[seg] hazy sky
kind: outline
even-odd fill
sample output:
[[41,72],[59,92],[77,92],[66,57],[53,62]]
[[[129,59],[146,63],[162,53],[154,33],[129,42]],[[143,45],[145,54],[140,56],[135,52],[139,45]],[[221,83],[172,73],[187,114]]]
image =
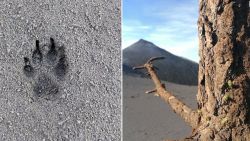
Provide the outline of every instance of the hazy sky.
[[176,55],[184,57],[192,60],[198,63],[198,35],[197,31],[198,9],[198,0],[123,0],[123,8],[122,31],[122,48],[127,47],[140,39],[144,39],[149,41],[166,50]]

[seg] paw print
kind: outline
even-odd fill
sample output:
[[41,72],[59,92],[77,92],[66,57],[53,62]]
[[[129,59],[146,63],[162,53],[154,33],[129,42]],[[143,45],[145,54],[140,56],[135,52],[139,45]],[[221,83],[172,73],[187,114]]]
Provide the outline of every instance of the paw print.
[[39,98],[40,97],[44,98],[48,100],[55,98],[58,95],[60,86],[59,84],[63,81],[68,71],[68,62],[64,47],[62,46],[56,46],[55,42],[53,38],[50,38],[50,42],[49,46],[44,45],[41,49],[39,44],[39,40],[36,40],[36,47],[34,51],[32,53],[31,59],[27,58],[29,57],[24,57],[24,64],[23,71],[26,77],[28,77],[31,81],[33,85],[33,89],[35,97]]

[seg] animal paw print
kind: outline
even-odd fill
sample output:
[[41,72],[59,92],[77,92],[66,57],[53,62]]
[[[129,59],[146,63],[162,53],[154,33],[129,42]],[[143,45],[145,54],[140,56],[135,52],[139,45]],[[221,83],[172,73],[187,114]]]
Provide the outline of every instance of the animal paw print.
[[33,87],[34,95],[39,98],[40,97],[50,100],[55,98],[58,95],[60,86],[59,84],[63,81],[68,71],[68,62],[64,47],[62,46],[56,46],[55,42],[53,38],[50,38],[50,42],[49,46],[44,45],[41,49],[39,44],[39,40],[36,40],[36,47],[34,51],[32,53],[31,59],[27,58],[29,57],[24,57],[24,64],[23,71],[26,76],[30,79],[33,85]]

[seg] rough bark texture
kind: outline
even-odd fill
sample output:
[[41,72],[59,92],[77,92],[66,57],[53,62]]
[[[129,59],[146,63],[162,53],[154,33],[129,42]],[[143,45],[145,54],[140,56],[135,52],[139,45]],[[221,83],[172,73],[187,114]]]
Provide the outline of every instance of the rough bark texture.
[[200,6],[199,8],[200,14],[198,22],[199,38],[199,49],[200,59],[199,68],[198,93],[197,97],[198,103],[198,110],[200,114],[199,127],[195,128],[193,135],[193,139],[206,140],[250,140],[249,135],[249,109],[250,101],[249,78],[250,52],[249,48],[250,43],[249,36],[249,0],[200,0]]
[[198,90],[197,99],[198,107],[197,111],[192,110],[166,90],[157,77],[152,64],[152,61],[158,58],[153,58],[144,65],[138,68],[146,68],[150,75],[156,86],[156,89],[149,92],[157,92],[160,97],[165,101],[168,102],[175,112],[181,116],[193,129],[192,135],[184,140],[219,141],[250,141],[250,108],[249,110],[250,102],[250,40],[249,38],[250,34],[249,27],[250,23],[249,4],[249,0],[200,0],[199,7],[200,14],[198,22],[199,38],[199,48],[200,58],[199,67]]

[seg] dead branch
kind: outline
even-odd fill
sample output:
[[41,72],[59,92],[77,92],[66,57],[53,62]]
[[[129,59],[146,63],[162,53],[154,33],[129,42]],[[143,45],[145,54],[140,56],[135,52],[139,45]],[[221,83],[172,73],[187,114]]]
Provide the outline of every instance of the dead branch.
[[146,64],[152,63],[153,61],[158,60],[164,59],[166,57],[153,57],[149,59]]
[[198,119],[199,117],[198,113],[190,108],[181,101],[178,99],[176,97],[166,90],[165,85],[161,83],[161,82],[156,74],[153,64],[153,61],[164,59],[164,57],[153,57],[148,60],[147,63],[142,66],[136,67],[133,68],[136,69],[143,69],[143,68],[147,69],[147,70],[151,77],[156,87],[154,90],[148,91],[145,93],[150,93],[155,92],[166,102],[170,104],[175,113],[179,114],[192,128],[197,127]]
[[154,93],[158,91],[155,89],[154,90],[150,90],[145,92],[147,94]]
[[133,67],[133,70],[142,69],[146,68],[143,66],[139,66],[137,67]]

